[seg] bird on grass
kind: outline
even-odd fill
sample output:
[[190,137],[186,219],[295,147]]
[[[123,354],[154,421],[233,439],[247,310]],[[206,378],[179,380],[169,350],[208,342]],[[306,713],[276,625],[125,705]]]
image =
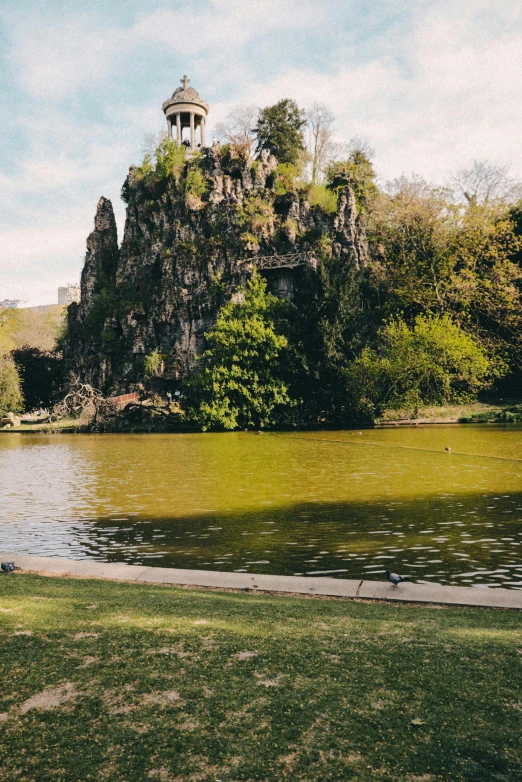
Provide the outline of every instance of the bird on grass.
[[393,586],[397,587],[400,582],[410,581],[410,578],[406,576],[401,576],[390,571],[386,569],[386,575],[387,579]]
[[14,571],[22,569],[20,567],[15,565],[14,562],[2,562],[0,565],[1,569],[4,573],[8,574]]

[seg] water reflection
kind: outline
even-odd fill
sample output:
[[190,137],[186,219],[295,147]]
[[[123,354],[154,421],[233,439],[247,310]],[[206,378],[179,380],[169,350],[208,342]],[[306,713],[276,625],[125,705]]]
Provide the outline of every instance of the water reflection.
[[0,439],[0,548],[7,551],[90,558],[143,564],[285,574],[327,575],[355,578],[381,578],[386,566],[412,576],[415,581],[522,588],[522,432],[521,428],[439,427],[432,429],[313,433],[256,437],[248,434],[137,436],[5,436]]

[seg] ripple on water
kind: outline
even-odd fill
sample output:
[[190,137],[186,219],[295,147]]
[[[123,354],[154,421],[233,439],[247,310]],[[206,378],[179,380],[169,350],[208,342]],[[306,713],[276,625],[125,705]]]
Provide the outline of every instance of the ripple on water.
[[[6,551],[186,567],[194,566],[246,572],[253,566],[258,572],[380,578],[387,564],[419,581],[428,577],[443,583],[464,583],[520,589],[522,574],[513,561],[522,535],[522,478],[508,458],[521,452],[522,429],[441,428],[437,430],[367,431],[351,445],[352,432],[337,432],[256,438],[244,434],[159,436],[141,439],[139,452],[132,436],[94,438],[78,435],[43,440],[32,436],[0,439],[0,547]],[[449,461],[442,450],[451,435],[453,452],[504,456],[502,463],[470,455]]]

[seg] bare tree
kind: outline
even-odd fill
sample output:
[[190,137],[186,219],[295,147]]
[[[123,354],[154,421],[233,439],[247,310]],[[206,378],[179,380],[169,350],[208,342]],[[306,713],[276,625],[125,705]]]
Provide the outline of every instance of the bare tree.
[[310,110],[306,111],[309,138],[308,143],[311,162],[311,178],[312,184],[317,184],[328,163],[340,152],[341,148],[334,140],[334,129],[335,117],[328,107],[322,104],[314,103]]
[[147,156],[154,160],[156,150],[160,143],[164,141],[167,137],[167,131],[163,129],[154,133],[150,132],[144,134],[144,138],[142,148],[142,153],[145,158]]
[[375,155],[375,151],[367,137],[355,135],[357,136],[352,137],[345,147],[346,153],[348,157],[354,154],[359,153],[365,156],[368,160],[372,160]]
[[236,105],[231,110],[226,117],[224,121],[218,123],[215,127],[215,132],[218,139],[226,143],[234,144],[245,148],[252,155],[255,141],[255,129],[259,112],[257,107],[250,105]]
[[462,169],[453,174],[450,179],[450,186],[458,200],[466,200],[469,204],[484,205],[502,202],[510,203],[516,201],[522,197],[522,183],[509,177],[509,165],[491,164],[487,160],[475,161],[469,169]]

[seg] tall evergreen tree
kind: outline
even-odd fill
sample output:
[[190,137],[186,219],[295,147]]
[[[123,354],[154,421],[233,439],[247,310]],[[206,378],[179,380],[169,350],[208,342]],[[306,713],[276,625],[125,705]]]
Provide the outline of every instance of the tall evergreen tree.
[[280,163],[287,163],[296,164],[300,154],[305,148],[303,129],[306,124],[306,119],[295,101],[290,99],[283,99],[274,105],[261,110],[256,128],[257,140],[256,152],[266,150],[275,156]]

